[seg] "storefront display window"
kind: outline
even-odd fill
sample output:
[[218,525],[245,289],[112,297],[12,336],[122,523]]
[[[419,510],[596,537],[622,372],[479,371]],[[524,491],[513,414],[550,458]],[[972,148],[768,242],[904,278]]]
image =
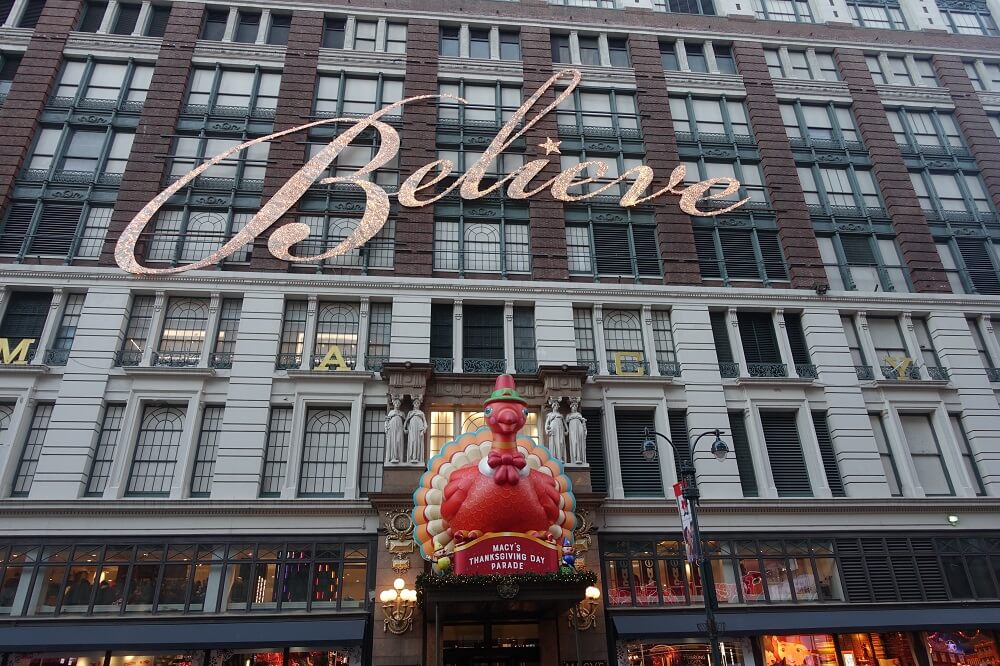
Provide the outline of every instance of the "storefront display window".
[[947,632],[930,632],[923,634],[924,641],[932,666],[997,666],[1000,662],[1000,653],[993,637],[980,630],[958,630]]
[[140,655],[113,653],[107,662],[107,666],[203,666],[203,651],[188,653],[169,652]]
[[838,666],[837,654],[833,636],[825,634],[808,635],[762,636],[762,641],[765,666]]
[[283,666],[284,660],[284,652],[279,649],[262,649],[248,651],[238,650],[230,652],[227,651],[222,662],[222,666]]
[[[710,662],[709,646],[705,643],[680,643],[645,642],[628,644],[626,648],[627,656],[627,662],[629,666],[709,666]],[[724,663],[728,666],[740,666],[742,662],[743,650],[738,644],[723,641],[721,647]]]
[[98,652],[94,653],[78,653],[14,654],[9,663],[13,666],[102,666],[105,658],[105,652]]

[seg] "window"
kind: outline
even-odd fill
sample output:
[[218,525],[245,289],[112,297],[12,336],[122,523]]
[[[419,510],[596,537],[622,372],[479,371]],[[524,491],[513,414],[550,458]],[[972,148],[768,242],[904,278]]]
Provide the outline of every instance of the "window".
[[142,361],[144,352],[147,346],[153,312],[155,297],[142,295],[133,297],[125,332],[122,347],[118,354],[117,365],[126,366],[138,366]]
[[513,334],[515,373],[534,373],[537,369],[537,365],[535,345],[535,331],[534,308],[525,306],[514,306],[513,311]]
[[[605,91],[578,88],[557,107],[557,120],[561,134],[592,134],[596,136],[607,137],[607,130],[612,129],[615,134],[632,138],[639,136],[639,127],[635,93],[615,90]],[[596,128],[591,133],[590,128]]]
[[192,473],[190,492],[192,497],[208,497],[211,493],[212,483],[219,442],[222,430],[224,411],[224,405],[212,405],[204,408],[195,454],[194,465]]
[[945,467],[937,437],[929,414],[899,414],[904,438],[912,458],[918,481],[927,496],[954,496],[954,489],[950,478]]
[[649,363],[645,356],[645,351],[640,312],[632,310],[613,310],[604,310],[603,323],[607,366],[610,374],[623,375],[649,375]]
[[85,108],[107,110],[116,108],[122,111],[135,112],[141,111],[149,89],[154,66],[134,62],[124,63],[68,60],[64,65],[50,103],[51,106]]
[[377,302],[369,304],[369,322],[368,339],[365,363],[367,370],[381,371],[382,364],[389,360],[391,339],[392,311],[392,303]]
[[937,5],[947,25],[949,32],[960,34],[987,35],[998,35],[997,25],[990,12],[987,2],[983,0],[968,2],[957,2],[946,0],[938,0]]
[[934,154],[958,152],[965,152],[965,147],[961,134],[952,114],[935,110],[926,110],[902,109],[887,109],[886,113],[896,141],[907,150]]
[[774,328],[773,316],[769,313],[739,312],[737,319],[745,359],[747,363],[747,370],[750,376],[757,377],[782,377],[787,376],[787,367],[782,361]]
[[979,175],[975,173],[947,172],[935,172],[925,170],[917,172],[910,171],[910,177],[922,209],[932,217],[938,219],[952,219],[960,221],[968,219],[978,219],[992,214],[992,206]]
[[980,91],[986,90],[991,91],[1000,90],[1000,63],[990,62],[985,62],[981,60],[974,61],[965,63],[965,68],[975,90]]
[[737,463],[742,492],[745,498],[758,497],[758,488],[749,441],[747,434],[744,412],[735,410],[728,413],[730,428],[733,444],[733,450]]
[[257,40],[257,36],[259,32],[261,20],[261,13],[243,10],[239,10],[237,13],[236,29],[233,37],[233,41],[243,43],[253,43]]
[[125,3],[119,3],[117,7],[117,14],[111,32],[112,34],[121,35],[131,35],[136,29],[141,10],[141,4]]
[[25,340],[31,340],[25,360],[31,362],[44,329],[51,303],[51,293],[45,292],[13,292],[0,322],[0,339],[6,339],[11,352]]
[[652,317],[653,339],[659,373],[664,376],[679,376],[680,372],[679,364],[677,364],[672,335],[672,329],[668,310],[652,310]]
[[110,129],[94,131],[71,127],[62,128],[44,127],[38,132],[32,153],[28,160],[26,180],[50,180],[54,182],[91,183],[117,185],[123,172],[131,150],[134,133]]
[[882,291],[909,291],[908,274],[894,239],[890,238],[880,238],[870,235],[838,233],[832,236],[818,236],[817,240],[831,290]]
[[362,52],[375,52],[401,54],[406,52],[406,25],[402,23],[385,23],[384,34],[379,33],[379,21],[371,20],[356,20],[355,27],[353,49]]
[[436,372],[451,372],[454,368],[454,326],[453,305],[445,303],[432,303],[431,308],[431,323],[430,360]]
[[521,61],[521,53],[519,35],[519,31],[501,30],[499,34],[500,49],[499,58],[506,61]]
[[339,18],[326,18],[324,22],[324,30],[322,44],[322,48],[330,48],[343,49],[344,47],[346,20]]
[[291,25],[291,15],[285,14],[271,14],[271,22],[268,30],[267,43],[271,45],[286,45],[288,42],[289,33]]
[[912,322],[914,331],[917,341],[922,359],[925,364],[926,369],[931,379],[944,381],[949,379],[948,373],[946,368],[942,366],[933,344],[927,320],[924,318],[919,318],[913,317]]
[[977,496],[985,496],[986,492],[983,480],[981,474],[969,441],[962,423],[961,414],[949,414],[949,420],[952,428],[956,443],[957,443],[970,481]]
[[208,9],[205,14],[205,19],[202,31],[201,38],[205,40],[219,41],[223,39],[228,21],[228,10],[220,9]]
[[291,443],[292,419],[293,411],[292,407],[272,407],[269,418],[260,492],[260,497],[280,497],[285,481],[288,459]]
[[813,410],[811,414],[813,426],[820,452],[826,480],[831,493],[835,497],[845,497],[846,494],[838,463],[837,456],[831,436],[826,412]]
[[677,56],[675,42],[660,42],[660,46],[661,62],[664,69],[670,71],[679,71],[680,69],[679,60]]
[[766,283],[788,280],[787,268],[776,231],[759,229],[705,228],[698,227],[693,230],[701,275],[704,279],[720,279],[727,285],[740,280],[752,280]]
[[[402,99],[403,83],[400,79],[366,78],[342,73],[337,75],[320,75],[317,82],[315,115],[322,117],[366,116],[387,105]],[[393,115],[382,117],[383,121],[391,120]]]
[[209,306],[209,299],[202,298],[172,297],[168,301],[158,348],[153,357],[153,365],[158,365],[176,367],[195,366],[199,364],[204,340],[205,340]]
[[386,408],[374,407],[367,407],[364,412],[364,428],[362,433],[361,462],[359,493],[360,497],[367,497],[371,494],[380,492],[382,485],[382,480],[385,452],[385,420],[387,413]]
[[85,493],[89,497],[98,497],[102,496],[109,481],[115,454],[119,440],[126,408],[125,404],[111,403],[105,406],[95,448],[92,452]]
[[654,219],[649,213],[629,213],[621,221],[584,223],[587,218],[586,212],[567,209],[566,238],[570,273],[581,275],[612,275],[636,277],[658,277],[663,273]]
[[[262,189],[269,151],[270,142],[262,142],[241,150],[228,158],[210,167],[192,183],[194,188],[220,189],[228,190],[235,189],[258,191]],[[202,134],[193,136],[179,135],[175,140],[170,161],[169,179],[173,182],[204,162],[252,138],[244,132],[242,136],[224,138]]]
[[276,72],[266,72],[259,69],[245,70],[199,67],[192,71],[187,102],[184,113],[191,114],[201,114],[237,117],[249,115],[253,117],[272,118],[276,107],[281,75]]
[[752,0],[752,5],[757,19],[792,22],[814,22],[808,0]]
[[716,64],[719,73],[724,74],[737,74],[737,69],[735,59],[733,55],[731,46],[713,43],[713,47]]
[[470,58],[477,59],[490,59],[490,30],[487,28],[470,28],[469,33],[469,52]]
[[948,242],[937,242],[938,251],[943,265],[948,275],[952,289],[956,293],[1000,294],[1000,280],[995,246],[992,241],[980,238],[953,238]]
[[312,367],[316,367],[330,354],[336,354],[334,347],[338,348],[341,355],[348,366],[353,368],[357,357],[359,322],[360,316],[359,307],[356,303],[322,302],[318,306],[316,330]]
[[[731,205],[742,199],[749,198],[751,205],[755,203],[763,207],[767,207],[769,203],[763,183],[763,179],[759,164],[738,159],[734,161],[707,161],[703,157],[697,161],[686,160],[682,162],[686,168],[685,181],[701,181],[716,178],[727,178],[734,179],[740,183],[737,191],[725,197],[720,197],[712,200],[719,203],[703,202],[706,207]],[[723,188],[722,183],[712,187],[710,191],[721,192]]]
[[506,206],[502,208],[466,207],[461,203],[454,215],[451,209],[439,207],[435,217],[433,249],[433,264],[435,270],[456,271],[461,275],[467,272],[482,273],[526,273],[530,271],[531,258],[529,240],[530,236],[526,209],[518,206]]
[[746,111],[742,101],[730,99],[724,96],[719,98],[699,98],[688,95],[684,97],[670,97],[670,107],[674,128],[678,135],[679,141],[726,142],[752,142],[751,138],[743,139],[752,135]]
[[144,409],[126,488],[126,496],[169,496],[173,480],[184,429],[185,415],[185,408],[180,406],[161,406],[147,405]]
[[783,102],[779,105],[786,132],[794,147],[805,146],[825,147],[832,146],[841,147],[847,142],[858,143],[860,138],[849,107],[830,104],[822,105],[797,102]]
[[6,97],[9,92],[14,78],[21,61],[21,56],[15,55],[0,53],[0,105],[1,107]]
[[809,477],[797,429],[796,412],[772,411],[761,411],[760,416],[763,433],[772,475],[779,497],[812,497],[812,492]]
[[664,497],[664,489],[659,462],[646,460],[642,454],[642,444],[645,438],[645,429],[655,429],[655,419],[653,410],[625,409],[616,407],[615,411],[619,464],[625,498],[642,497]]
[[779,49],[765,49],[765,58],[771,78],[793,78],[820,81],[835,81],[839,80],[838,70],[831,52],[817,52],[812,49],[802,50],[796,50],[783,47]]
[[626,38],[616,38],[608,37],[608,46],[611,67],[629,68],[630,64]]
[[588,367],[589,374],[597,374],[597,362],[596,345],[594,333],[593,310],[588,307],[573,307],[574,330],[577,364]]
[[854,25],[864,27],[899,30],[906,30],[907,26],[899,5],[899,0],[849,0],[848,5]]
[[969,317],[966,321],[976,346],[977,351],[982,365],[986,372],[990,377],[991,381],[995,381],[1000,374],[996,370],[978,321],[976,318]]
[[507,371],[504,338],[504,314],[502,306],[469,304],[463,307],[462,321],[463,333],[463,372],[500,373]]
[[12,497],[25,497],[29,494],[48,428],[54,404],[39,402],[35,407],[29,429],[15,471],[11,494]]
[[2,441],[2,437],[9,427],[12,420],[14,411],[16,407],[16,403],[10,402],[2,402],[0,405],[0,441]]
[[866,62],[876,84],[885,85],[932,87],[938,87],[937,78],[929,58],[913,58],[901,56],[883,56],[871,55],[866,56]]
[[[243,228],[253,216],[253,212],[227,209],[204,210],[187,207],[182,209],[163,208],[157,213],[153,223],[153,232],[147,246],[147,259],[151,262],[167,262],[174,265],[198,261],[220,248]],[[226,264],[245,263],[250,259],[251,242],[222,261]]]
[[864,211],[867,209],[883,207],[870,169],[822,167],[815,165],[811,167],[798,167],[797,170],[807,204],[816,208],[817,212],[830,214],[844,208]]
[[[858,373],[859,379],[865,379],[860,375],[867,369],[868,363],[865,356],[864,350],[860,342],[856,325],[853,317],[849,316],[842,316],[841,321],[852,360]],[[866,378],[871,379],[871,377]]]
[[288,300],[285,304],[278,358],[276,364],[277,369],[288,369],[299,368],[302,363],[302,355],[304,351],[305,332],[308,313],[308,302],[303,300]]
[[45,0],[27,0],[19,21],[17,27],[22,28],[31,29],[35,28],[45,6]]
[[85,32],[96,33],[101,26],[107,6],[107,2],[100,2],[92,0],[88,0],[84,5],[83,14],[78,29],[81,32]]
[[457,26],[441,26],[440,30],[439,47],[439,55],[443,57],[460,57],[460,28]]
[[914,366],[905,344],[899,322],[896,318],[886,317],[867,317],[869,332],[875,347],[876,355],[876,362],[881,365],[882,374],[885,379],[920,379],[919,369]]
[[346,410],[313,408],[307,411],[304,435],[301,469],[298,493],[300,497],[318,496],[333,497],[343,497],[347,471],[347,455],[350,430],[350,412]]
[[889,443],[882,416],[876,413],[869,413],[871,426],[883,469],[889,488],[891,496],[902,496],[901,484],[894,457]]
[[85,300],[85,294],[67,294],[60,322],[57,328],[53,344],[46,357],[46,364],[54,366],[66,364],[76,335]]
[[552,58],[554,63],[571,64],[572,60],[570,46],[570,39],[568,35],[552,35],[551,40]]
[[147,23],[145,35],[151,37],[164,37],[166,26],[169,19],[170,11],[170,6],[153,5],[151,8],[148,23]]
[[[499,81],[491,84],[466,82],[467,81],[447,82],[442,81],[439,85],[439,93],[467,100],[465,104],[448,99],[438,100],[438,119],[448,125],[467,125],[483,127],[491,125],[500,126],[509,120],[521,104],[521,92],[518,86],[502,85]],[[475,160],[466,160],[470,166]],[[483,149],[480,144],[477,148]]]
[[[722,377],[731,378],[738,376],[738,367],[735,363],[729,336],[727,317],[725,313],[717,311],[709,312],[714,345]],[[729,367],[724,369],[724,365]]]
[[214,349],[210,359],[210,367],[223,369],[231,368],[236,344],[242,311],[242,298],[226,298],[222,300]]
[[700,43],[695,43],[685,42],[684,46],[689,70],[693,72],[705,73],[709,72],[707,56],[705,54],[705,45]]
[[578,39],[580,58],[580,64],[588,66],[601,66],[599,43],[599,39],[595,36],[580,36]]

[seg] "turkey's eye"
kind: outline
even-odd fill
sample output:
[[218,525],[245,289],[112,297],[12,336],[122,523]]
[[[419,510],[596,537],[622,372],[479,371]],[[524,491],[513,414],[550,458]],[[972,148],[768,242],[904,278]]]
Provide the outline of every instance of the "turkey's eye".
[[493,408],[491,407],[486,407],[484,411],[485,416],[488,417],[492,415],[493,413]]
[[522,411],[523,414],[525,418],[527,418],[529,413],[529,410],[526,408],[525,407]]

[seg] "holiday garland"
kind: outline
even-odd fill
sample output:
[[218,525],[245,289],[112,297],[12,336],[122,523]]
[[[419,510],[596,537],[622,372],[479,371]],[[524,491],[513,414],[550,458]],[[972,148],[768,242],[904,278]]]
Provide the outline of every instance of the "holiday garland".
[[524,585],[529,586],[535,584],[594,585],[597,581],[597,576],[593,571],[571,569],[567,567],[561,567],[557,572],[545,574],[532,573],[518,574],[460,575],[453,574],[437,575],[430,573],[421,573],[416,580],[416,588],[419,593],[430,589],[481,588],[494,588],[500,585]]

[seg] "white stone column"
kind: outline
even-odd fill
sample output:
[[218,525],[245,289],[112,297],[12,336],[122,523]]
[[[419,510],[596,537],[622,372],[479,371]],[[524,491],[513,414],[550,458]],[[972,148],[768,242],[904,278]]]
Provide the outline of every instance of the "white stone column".
[[375,47],[375,52],[383,52],[386,50],[387,34],[387,18],[379,18],[376,26]]
[[683,39],[677,39],[675,42],[675,52],[678,62],[678,68],[682,71],[690,71],[690,69],[687,57],[685,43]]
[[431,319],[431,300],[429,296],[414,296],[403,294],[394,297],[392,303],[392,319],[390,343],[390,361],[395,362],[427,363],[430,358]]
[[211,293],[208,315],[199,363],[199,367],[210,367],[211,356],[214,352],[221,315],[221,295],[217,292]]
[[616,424],[616,417],[614,409],[614,405],[605,392],[602,396],[604,423],[604,435],[608,492],[609,497],[619,499],[624,497],[624,487],[621,473]]
[[748,441],[758,486],[759,496],[765,498],[778,498],[778,492],[774,481],[761,420],[758,410],[754,408],[751,400],[748,395],[745,400],[744,413]]
[[26,8],[29,0],[14,0],[10,11],[5,22],[3,23],[3,27],[17,27]]
[[598,375],[606,375],[609,373],[607,362],[607,358],[606,345],[603,326],[603,307],[600,303],[593,306],[593,318],[595,342],[595,350],[597,358]]
[[226,25],[224,32],[222,41],[233,41],[237,29],[238,19],[238,10],[236,6],[230,6]]
[[356,31],[356,19],[353,15],[349,15],[345,20],[344,43],[343,48],[353,50]]
[[170,490],[170,499],[181,499],[189,495],[191,474],[196,451],[199,443],[202,422],[205,406],[203,388],[200,389],[188,399],[185,412],[185,422],[177,457],[177,462]]
[[709,73],[716,74],[720,74],[713,47],[711,41],[706,41],[703,46],[703,52],[705,56]]
[[516,373],[515,363],[514,344],[513,321],[513,301],[507,301],[504,303],[503,330],[505,356],[505,371],[509,373]]
[[490,60],[500,60],[500,52],[501,48],[499,30],[498,26],[494,25],[490,28],[489,36],[490,50]]
[[738,312],[736,308],[729,308],[726,315],[726,319],[730,346],[736,363],[738,364],[739,374],[740,377],[749,377],[749,371],[743,348],[739,327],[738,316]]
[[247,291],[244,295],[243,304],[231,369],[222,428],[219,438],[217,458],[212,485],[212,499],[252,499],[258,497],[267,437],[275,359],[279,348],[285,299],[281,293]]
[[471,50],[470,41],[470,33],[469,24],[464,23],[459,26],[459,57],[469,59]]
[[832,498],[832,492],[830,488],[811,415],[809,401],[804,399],[796,411],[796,425],[813,496],[817,498]]
[[350,424],[346,466],[346,475],[343,495],[345,499],[358,500],[362,442],[364,418],[363,395],[359,394],[351,401],[350,412]]
[[[36,406],[35,390],[32,384],[24,392],[18,400],[13,417],[6,433],[7,439],[11,445],[0,448],[0,497],[8,497],[12,489],[13,477],[17,467],[27,434],[33,419]],[[39,471],[36,466],[36,478]]]
[[167,297],[164,291],[157,291],[155,294],[153,310],[148,331],[146,348],[142,352],[141,366],[151,366],[154,352],[158,349],[167,308]]
[[859,312],[856,317],[858,341],[861,346],[865,356],[872,368],[876,380],[883,379],[881,367],[884,359],[878,358],[878,354],[869,330],[866,312]]
[[356,358],[354,369],[360,371],[366,370],[366,360],[370,326],[370,299],[366,296],[361,299],[359,310],[359,319],[358,336]]
[[257,35],[255,39],[255,44],[262,45],[266,44],[271,20],[271,10],[268,8],[264,8],[261,13],[261,15]]
[[61,319],[65,304],[65,295],[64,290],[60,288],[55,288],[53,292],[47,316],[41,334],[36,342],[35,353],[31,363],[34,365],[40,365],[45,363],[45,357],[48,350],[51,345]]
[[111,32],[119,11],[119,4],[118,0],[109,0],[107,4],[100,24],[97,31],[100,34],[107,34]]
[[606,33],[602,32],[598,36],[598,41],[599,61],[602,67],[611,67],[611,62],[610,53],[608,41]]
[[572,64],[578,65],[582,63],[579,45],[579,34],[575,31],[571,31],[569,35],[569,39],[570,55]]
[[462,299],[456,299],[453,303],[453,340],[454,372],[463,372],[463,332],[462,309]]
[[911,316],[909,312],[902,314],[900,323],[904,341],[913,364],[918,368],[919,375],[922,379],[926,380],[930,378],[926,367],[926,363],[921,351],[919,342],[914,330],[914,324]]
[[784,315],[784,310],[779,308],[772,312],[772,325],[775,331],[781,360],[786,366],[788,377],[793,378],[798,377],[795,367],[795,363],[788,338]]
[[565,300],[546,299],[535,301],[535,328],[537,360],[540,365],[576,365],[576,344],[572,303]]
[[318,296],[312,295],[308,297],[306,329],[304,335],[302,357],[300,366],[300,370],[312,371],[313,366],[313,355],[315,352],[315,344],[318,322]]
[[[783,72],[790,77],[793,70],[792,64],[788,48],[782,45],[778,50],[778,56]],[[809,51],[812,49],[807,49],[807,61],[812,68],[815,59],[815,53],[814,50],[812,60],[809,59]],[[818,72],[819,70],[817,62],[815,71]]]
[[652,313],[652,309],[650,305],[643,305],[641,312],[641,322],[643,342],[643,352],[647,363],[650,369],[649,372],[651,376],[660,376],[659,372],[655,347],[653,336]]
[[919,481],[905,437],[898,413],[892,408],[888,399],[883,399],[881,413],[882,422],[886,430],[887,442],[892,454],[900,482],[901,493],[906,497],[924,497],[925,493]]

